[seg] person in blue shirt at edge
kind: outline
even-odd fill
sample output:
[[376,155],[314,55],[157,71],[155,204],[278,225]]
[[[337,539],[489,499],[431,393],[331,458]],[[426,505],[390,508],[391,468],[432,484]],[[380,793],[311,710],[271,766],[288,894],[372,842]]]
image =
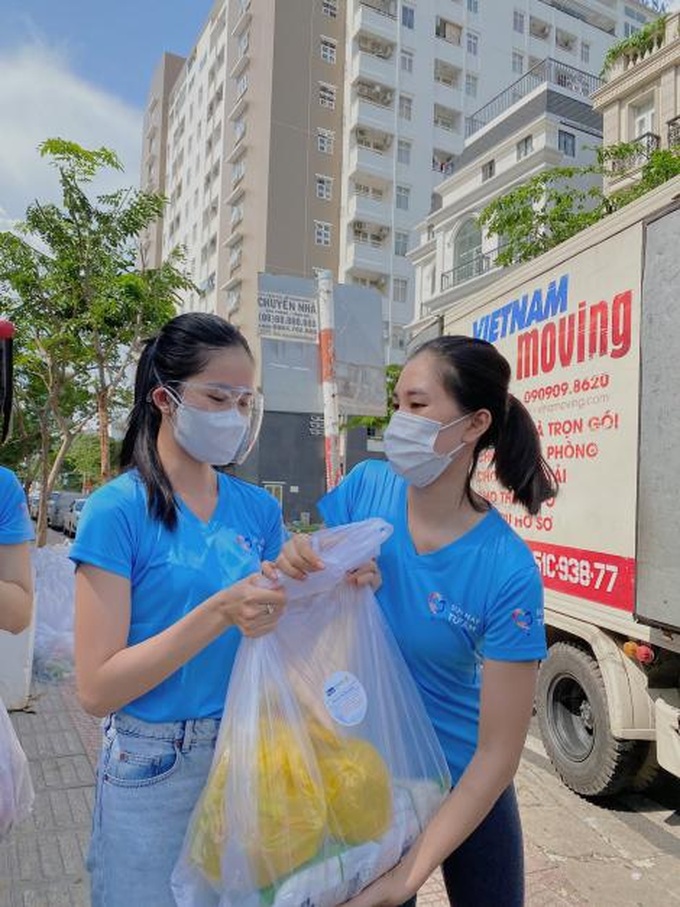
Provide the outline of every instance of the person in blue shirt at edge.
[[[33,586],[29,544],[34,538],[33,526],[29,517],[25,494],[16,476],[11,470],[0,466],[0,629],[17,634],[27,628],[31,620],[33,608]],[[4,443],[9,430],[13,395],[12,372],[12,329],[10,335],[0,338],[0,411],[2,415],[2,423],[0,427],[0,443]]]
[[7,468],[0,467],[0,629],[18,634],[30,624],[33,606],[33,588],[29,544],[34,537],[33,527],[29,517],[25,494],[15,474]]
[[[508,392],[511,367],[489,342],[462,336],[443,336],[423,344],[406,362],[395,388],[395,411],[383,438],[387,461],[369,460],[361,463],[318,504],[325,523],[330,526],[379,516],[394,525],[394,533],[382,548],[377,565],[383,579],[377,596],[418,686],[449,764],[454,786],[443,806],[399,864],[348,903],[352,906],[415,904],[415,894],[437,866],[441,864],[449,899],[457,907],[521,907],[524,896],[523,844],[513,783],[531,716],[538,662],[546,655],[541,578],[530,550],[493,507],[470,486],[481,452],[492,448],[497,479],[532,514],[557,493],[556,479],[541,454],[538,432],[526,408]],[[297,579],[324,566],[304,539],[297,536],[286,542],[275,565],[284,573]]]
[[70,556],[76,564],[75,657],[78,695],[86,711],[105,718],[88,862],[93,907],[129,907],[131,902],[150,907],[174,906],[170,880],[193,809],[207,780],[231,669],[241,635],[256,637],[274,630],[286,602],[281,587],[261,588],[263,564],[277,557],[286,534],[279,505],[265,490],[214,469],[212,465],[242,463],[258,437],[263,401],[254,387],[255,363],[245,338],[234,326],[215,315],[188,312],[172,319],[145,345],[137,369],[133,405],[121,451],[122,474],[92,494],[84,508]]

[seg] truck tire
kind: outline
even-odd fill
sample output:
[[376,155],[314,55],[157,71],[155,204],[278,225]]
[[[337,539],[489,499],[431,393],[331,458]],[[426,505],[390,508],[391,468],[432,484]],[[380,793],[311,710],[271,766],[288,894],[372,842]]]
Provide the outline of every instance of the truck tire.
[[636,772],[645,753],[634,740],[620,740],[611,735],[606,691],[597,660],[579,645],[566,642],[556,642],[550,649],[548,657],[541,666],[537,683],[536,704],[539,727],[545,748],[552,763],[562,780],[571,790],[585,797],[609,796],[622,790]]

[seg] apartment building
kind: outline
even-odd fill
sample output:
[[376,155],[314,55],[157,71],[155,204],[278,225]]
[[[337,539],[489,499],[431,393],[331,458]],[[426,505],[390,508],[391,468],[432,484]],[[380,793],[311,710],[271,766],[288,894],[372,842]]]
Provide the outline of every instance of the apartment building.
[[[410,328],[411,342],[415,347],[437,330],[439,319],[445,311],[497,280],[501,271],[496,259],[502,242],[479,226],[478,217],[486,205],[544,170],[559,166],[581,167],[595,163],[602,138],[602,116],[594,110],[589,96],[602,84],[598,77],[547,57],[468,119],[469,136],[453,174],[438,186],[438,204],[420,226],[419,243],[408,256],[414,266],[416,313]],[[586,189],[600,182],[598,175],[580,176],[581,188]]]
[[642,46],[623,48],[606,74],[606,82],[593,95],[594,108],[603,116],[603,143],[608,146],[624,143],[633,143],[632,155],[615,162],[605,182],[606,191],[614,192],[636,180],[651,152],[660,148],[680,148],[680,13],[675,12],[654,28]]
[[[500,90],[547,59],[587,74],[598,73],[608,47],[655,16],[644,4],[619,0],[524,0],[504,3],[488,0],[346,0],[347,32],[345,83],[345,127],[343,137],[342,219],[340,234],[340,280],[361,282],[382,292],[392,360],[399,360],[405,344],[404,328],[413,318],[416,291],[413,270],[406,253],[419,241],[414,228],[430,211],[433,188],[468,159],[463,150],[466,137],[479,126],[470,115],[495,97]],[[496,116],[493,107],[486,115]]]
[[[340,281],[364,284],[382,293],[387,356],[394,361],[403,356],[404,326],[413,320],[415,293],[413,268],[405,254],[418,243],[414,227],[429,213],[433,189],[455,169],[462,152],[471,114],[493,99],[501,89],[547,58],[589,73],[598,72],[608,48],[655,16],[637,0],[355,0],[217,0],[193,49],[167,93],[165,135],[158,134],[167,154],[165,191],[171,200],[163,228],[163,254],[182,244],[198,292],[186,296],[185,307],[219,311],[255,337],[258,272],[312,277],[317,269],[329,268]],[[143,174],[148,172],[150,149],[144,144]],[[152,91],[147,117],[160,93]]]

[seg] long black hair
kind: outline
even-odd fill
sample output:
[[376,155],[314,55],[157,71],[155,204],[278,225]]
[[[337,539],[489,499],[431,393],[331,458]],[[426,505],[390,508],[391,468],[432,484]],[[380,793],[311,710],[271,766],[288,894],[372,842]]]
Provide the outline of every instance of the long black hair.
[[541,503],[555,496],[559,487],[555,475],[541,454],[540,438],[532,417],[522,403],[508,391],[511,374],[510,364],[491,343],[480,339],[455,335],[445,335],[426,342],[411,355],[411,359],[426,352],[436,357],[444,388],[466,414],[483,409],[489,410],[492,418],[490,426],[476,443],[466,483],[466,494],[473,507],[480,509],[471,487],[471,482],[481,453],[487,449],[493,449],[493,463],[498,480],[504,487],[512,492],[514,500],[523,505],[532,515],[539,511]]
[[123,469],[136,468],[146,486],[150,514],[172,530],[177,524],[176,505],[172,486],[159,458],[156,443],[162,415],[151,398],[152,391],[159,386],[176,387],[202,371],[207,365],[212,352],[231,347],[241,347],[253,358],[247,341],[237,328],[217,315],[192,312],[177,316],[165,324],[157,336],[146,341],[137,367],[134,392],[134,402],[121,448],[120,463]]

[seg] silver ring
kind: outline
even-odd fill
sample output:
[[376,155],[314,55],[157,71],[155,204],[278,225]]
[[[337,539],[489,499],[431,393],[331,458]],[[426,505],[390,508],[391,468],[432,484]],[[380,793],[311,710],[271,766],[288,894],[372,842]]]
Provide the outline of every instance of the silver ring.
[[271,603],[266,603],[264,606],[267,614],[271,616],[273,614],[274,610],[274,605]]

